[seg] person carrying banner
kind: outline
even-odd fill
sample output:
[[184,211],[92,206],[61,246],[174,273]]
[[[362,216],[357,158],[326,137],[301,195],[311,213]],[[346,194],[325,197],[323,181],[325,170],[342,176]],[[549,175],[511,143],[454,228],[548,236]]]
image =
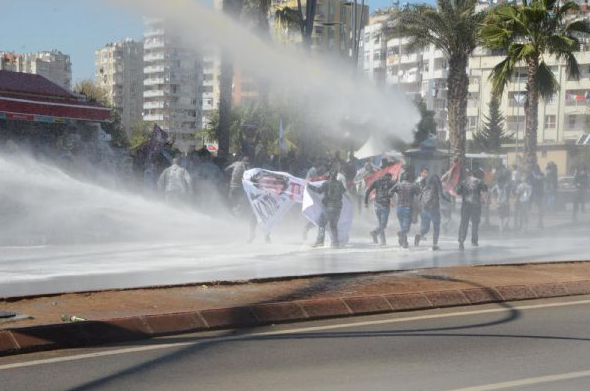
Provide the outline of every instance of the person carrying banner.
[[473,246],[478,246],[478,232],[481,215],[481,211],[482,193],[488,192],[487,185],[480,179],[475,176],[473,170],[466,169],[467,178],[460,182],[457,186],[455,190],[458,195],[462,196],[461,217],[458,240],[460,250],[464,250],[464,242],[467,236],[467,231],[471,221],[471,233],[472,235],[471,242]]
[[178,158],[173,158],[171,166],[164,170],[159,178],[157,185],[159,190],[164,191],[166,203],[173,204],[177,204],[186,200],[185,198],[192,188],[192,180],[190,175],[187,170],[178,164]]
[[441,180],[437,175],[428,176],[428,169],[423,167],[422,174],[423,179],[420,183],[421,189],[419,200],[421,211],[421,226],[420,233],[415,236],[414,243],[415,247],[419,246],[420,240],[429,232],[431,223],[433,227],[433,234],[432,251],[439,250],[438,243],[440,232],[441,221],[440,202],[441,197],[448,202],[452,201],[443,192]]
[[404,248],[408,248],[408,243],[407,236],[412,223],[412,209],[414,205],[415,197],[419,195],[420,189],[418,185],[414,183],[414,177],[412,171],[406,171],[401,176],[401,180],[391,189],[392,193],[397,193],[396,213],[400,226],[400,230],[398,233],[398,244]]
[[324,246],[325,237],[325,229],[327,224],[330,224],[331,243],[331,247],[335,248],[339,248],[338,229],[338,223],[343,203],[343,197],[346,192],[346,188],[338,178],[338,172],[335,170],[331,170],[328,180],[318,187],[312,185],[308,185],[309,189],[323,195],[322,203],[323,205],[322,215],[318,225],[318,234],[314,247]]
[[385,229],[386,229],[390,212],[391,199],[393,195],[391,190],[395,184],[392,178],[392,174],[388,172],[372,183],[370,187],[366,190],[364,199],[365,207],[368,207],[368,202],[370,194],[375,190],[375,205],[374,203],[375,212],[378,222],[377,228],[370,232],[372,238],[374,243],[378,245],[378,237],[379,237],[381,247],[386,245]]

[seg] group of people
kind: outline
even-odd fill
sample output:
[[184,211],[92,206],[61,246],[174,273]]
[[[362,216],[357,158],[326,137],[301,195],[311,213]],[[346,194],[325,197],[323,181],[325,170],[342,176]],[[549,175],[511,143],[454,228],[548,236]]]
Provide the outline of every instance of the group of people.
[[[538,212],[538,226],[542,228],[544,211],[555,207],[558,187],[557,166],[550,162],[543,173],[538,166],[526,175],[515,167],[512,171],[500,164],[491,179],[486,177],[481,169],[464,169],[458,184],[452,188],[443,189],[441,178],[435,173],[430,173],[428,167],[422,168],[415,179],[413,167],[404,166],[396,177],[383,169],[397,162],[383,159],[379,168],[368,162],[361,164],[351,159],[345,161],[335,154],[315,160],[305,174],[305,179],[310,182],[325,181],[319,186],[308,185],[308,189],[322,195],[323,212],[319,221],[315,246],[324,246],[328,226],[331,233],[331,245],[339,248],[338,225],[345,196],[359,204],[359,214],[363,203],[367,209],[372,199],[378,226],[369,233],[373,242],[381,246],[387,246],[386,230],[393,204],[399,225],[398,244],[404,248],[410,247],[408,235],[413,224],[420,222],[418,231],[413,238],[413,245],[418,247],[432,228],[432,250],[439,250],[439,240],[443,216],[450,222],[450,209],[454,197],[461,199],[460,222],[458,232],[459,249],[463,250],[471,227],[471,244],[477,247],[479,243],[479,228],[483,213],[489,214],[489,207],[492,200],[496,202],[501,231],[514,230],[524,231],[528,229],[531,209],[535,206]],[[227,189],[227,199],[232,213],[237,216],[247,216],[250,224],[250,240],[254,239],[256,219],[249,207],[242,183],[244,172],[252,167],[251,158],[246,155],[221,170],[211,159],[211,154],[205,150],[199,150],[183,159],[175,158],[171,166],[164,170],[157,181],[157,186],[163,193],[166,201],[172,203],[182,202],[190,194],[198,194],[200,198],[218,197],[223,188]],[[586,167],[580,167],[575,173],[573,181],[576,189],[573,199],[573,218],[576,219],[579,212],[584,211],[586,197],[590,182]],[[366,180],[382,169],[384,174],[370,182]],[[305,229],[305,234],[314,226],[308,223]],[[223,182],[224,174],[229,179]],[[489,196],[487,182],[491,190]]]

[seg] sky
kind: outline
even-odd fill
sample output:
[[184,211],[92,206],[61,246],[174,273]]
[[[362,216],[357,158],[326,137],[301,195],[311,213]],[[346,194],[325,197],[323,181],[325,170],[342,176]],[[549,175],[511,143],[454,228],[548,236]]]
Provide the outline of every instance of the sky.
[[[143,31],[142,15],[131,13],[105,0],[0,0],[2,12],[2,23],[0,23],[0,51],[11,51],[19,53],[56,49],[71,56],[73,78],[74,82],[94,76],[94,52],[106,44],[128,38],[141,40]],[[391,0],[365,0],[372,10],[391,6]]]

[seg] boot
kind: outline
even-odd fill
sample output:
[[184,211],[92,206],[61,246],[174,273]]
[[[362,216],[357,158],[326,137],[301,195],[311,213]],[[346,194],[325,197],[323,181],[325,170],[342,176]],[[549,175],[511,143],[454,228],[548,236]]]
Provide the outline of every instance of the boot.
[[464,249],[464,244],[463,242],[459,242],[459,250],[463,251]]
[[372,238],[374,244],[378,244],[378,240],[377,233],[375,231],[371,231],[370,234]]
[[421,235],[417,234],[416,236],[415,234],[414,243],[414,247],[418,247],[421,239]]
[[385,247],[386,245],[386,241],[385,234],[383,233],[381,233],[380,238],[380,242],[379,246],[381,247]]

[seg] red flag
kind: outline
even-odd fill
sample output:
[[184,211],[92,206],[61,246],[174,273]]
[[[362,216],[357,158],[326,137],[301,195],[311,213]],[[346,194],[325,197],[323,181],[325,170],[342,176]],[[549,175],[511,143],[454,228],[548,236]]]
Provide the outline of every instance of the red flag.
[[455,161],[449,171],[443,175],[441,179],[443,186],[443,190],[455,197],[458,196],[455,191],[455,188],[459,182],[461,177],[461,166],[460,161]]
[[400,173],[402,169],[402,162],[397,162],[384,168],[378,171],[373,173],[365,178],[365,182],[366,188],[369,188],[373,182],[381,177],[386,173],[391,173],[393,181],[394,180],[398,179]]

